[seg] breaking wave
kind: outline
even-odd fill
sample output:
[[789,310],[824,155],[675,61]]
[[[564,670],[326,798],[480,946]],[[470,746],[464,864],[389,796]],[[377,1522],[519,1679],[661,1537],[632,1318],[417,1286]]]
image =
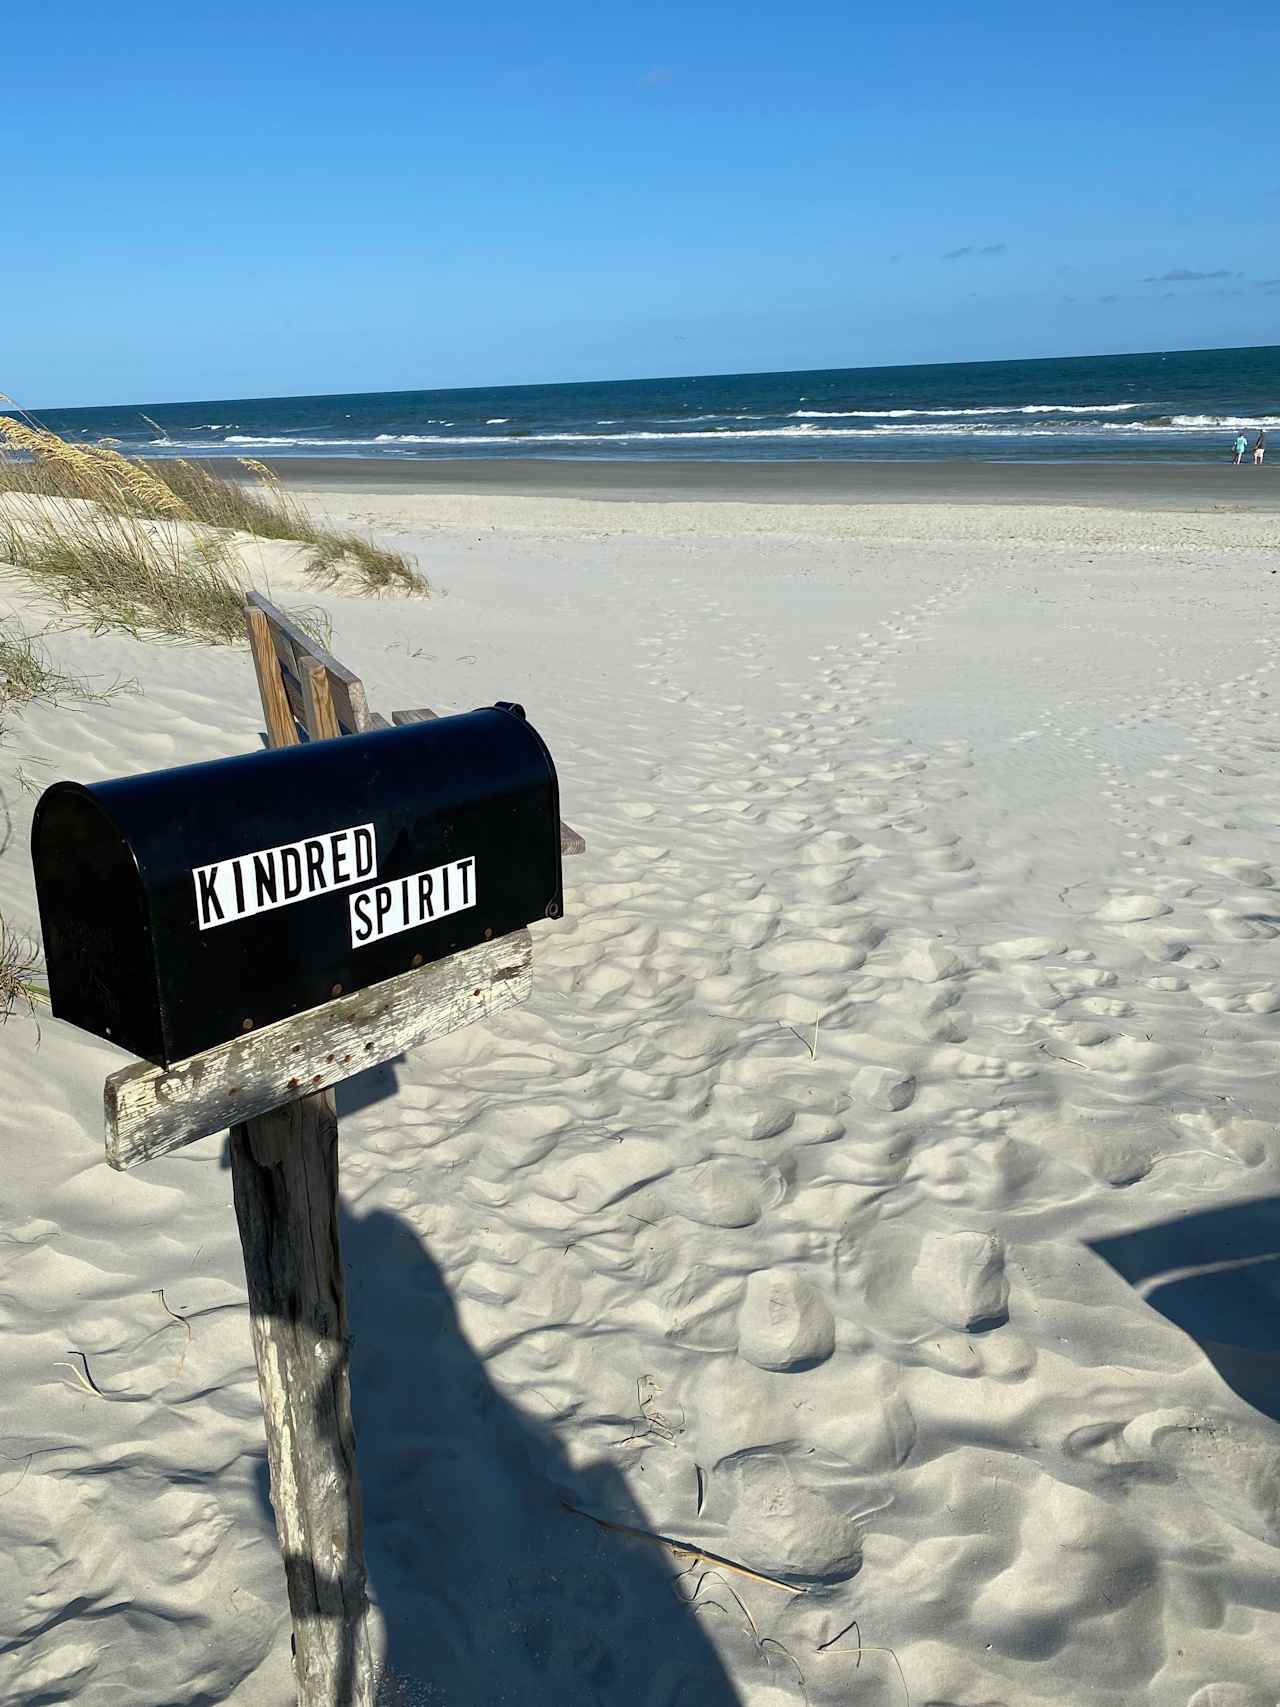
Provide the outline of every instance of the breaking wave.
[[793,418],[859,418],[876,419],[910,417],[978,417],[1013,414],[1034,415],[1060,414],[1067,415],[1091,415],[1123,412],[1145,407],[1135,401],[1090,405],[1036,404],[954,408],[859,410],[834,410],[800,409],[789,412]]

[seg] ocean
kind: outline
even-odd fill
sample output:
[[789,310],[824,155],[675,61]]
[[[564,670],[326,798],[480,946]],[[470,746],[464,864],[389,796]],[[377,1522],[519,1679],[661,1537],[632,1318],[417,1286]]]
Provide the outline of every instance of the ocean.
[[724,375],[549,385],[202,401],[39,412],[43,423],[71,439],[113,438],[127,454],[166,456],[425,458],[511,458],[756,461],[977,459],[982,461],[1175,460],[1194,462],[1226,458],[1235,432],[1280,427],[1280,345],[1253,348],[994,362]]

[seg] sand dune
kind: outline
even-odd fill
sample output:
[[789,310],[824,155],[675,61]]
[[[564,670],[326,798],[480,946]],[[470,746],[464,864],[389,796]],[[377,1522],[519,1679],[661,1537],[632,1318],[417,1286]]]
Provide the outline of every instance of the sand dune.
[[[357,1411],[370,1569],[389,1702],[918,1707],[1274,1707],[1280,1699],[1280,1263],[1276,1070],[1280,1019],[1276,599],[1262,518],[1096,511],[878,510],[628,505],[396,494],[331,498],[332,509],[415,539],[443,597],[415,606],[327,598],[337,652],[363,673],[378,707],[522,700],[558,758],[565,813],[589,845],[566,869],[566,919],[537,928],[533,1002],[348,1084],[339,1099]],[[0,1472],[4,1697],[26,1702],[286,1703],[290,1647],[229,1184],[216,1139],[120,1178],[101,1163],[100,1081],[118,1055],[49,1018],[5,1028],[0,1308],[7,1337]],[[248,750],[260,725],[245,654],[66,632],[47,641],[63,668],[136,678],[140,692],[95,707],[29,708],[0,751],[13,834],[0,861],[0,912],[32,921],[24,777],[97,777]],[[673,1536],[805,1590],[800,1595],[698,1565],[576,1513]],[[302,597],[276,558],[275,590]]]

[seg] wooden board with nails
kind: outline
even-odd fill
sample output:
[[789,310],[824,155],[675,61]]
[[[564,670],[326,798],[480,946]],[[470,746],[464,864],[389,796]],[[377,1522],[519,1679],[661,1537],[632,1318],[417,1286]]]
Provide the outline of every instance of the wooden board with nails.
[[141,1061],[109,1076],[105,1089],[106,1154],[111,1167],[127,1169],[276,1107],[308,1091],[318,1091],[424,1043],[527,1000],[531,990],[532,941],[527,931],[519,931],[253,1032],[166,1068]]

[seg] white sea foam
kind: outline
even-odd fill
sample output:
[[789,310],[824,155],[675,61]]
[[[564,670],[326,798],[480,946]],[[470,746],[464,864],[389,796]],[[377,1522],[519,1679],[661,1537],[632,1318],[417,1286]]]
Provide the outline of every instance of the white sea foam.
[[1180,436],[1212,434],[1230,430],[1256,430],[1260,428],[1280,428],[1280,416],[1262,416],[1249,417],[1221,416],[1174,416],[1165,421],[1134,423],[1099,423],[1099,431],[1124,432],[1134,434],[1162,434]]
[[[321,454],[329,450],[402,446],[442,446],[453,447],[504,446],[517,449],[535,444],[621,444],[647,442],[680,443],[701,446],[744,440],[791,440],[822,441],[850,439],[882,439],[892,437],[1062,437],[1062,429],[1053,427],[1023,427],[934,422],[928,423],[870,425],[863,427],[823,427],[807,423],[787,426],[686,431],[639,430],[617,433],[551,432],[510,435],[482,434],[382,434],[372,438],[314,438],[238,435],[225,440],[226,445],[259,449],[288,448],[311,450]],[[172,440],[171,448],[209,448],[183,444]]]
[[[902,410],[875,415],[871,411],[824,412],[820,419],[769,425],[697,427],[687,421],[670,428],[625,429],[617,432],[564,430],[529,433],[384,433],[369,437],[306,437],[290,434],[230,434],[223,442],[227,447],[310,451],[320,455],[342,451],[415,447],[449,449],[500,447],[513,450],[542,445],[620,446],[653,442],[701,448],[741,441],[787,441],[826,442],[905,439],[1065,439],[1102,433],[1178,437],[1236,427],[1280,426],[1280,416],[1255,417],[1174,416],[1168,422],[1075,421],[999,422],[971,418],[979,414],[1027,415],[1036,411],[1021,406],[997,411],[946,411]],[[208,442],[158,441],[168,449],[210,449]],[[862,425],[826,425],[827,420],[864,420]],[[1064,413],[1075,406],[1043,406]],[[505,424],[492,417],[485,425]],[[613,422],[599,421],[597,427],[611,426]]]
[[978,417],[1013,414],[1040,415],[1045,414],[1086,415],[1114,413],[1136,409],[1145,406],[1135,402],[1088,405],[1034,404],[1014,406],[990,406],[979,408],[930,409],[834,410],[800,409],[789,412],[792,418],[856,418],[879,419],[910,417]]
[[507,424],[511,418],[505,417],[487,418],[486,424],[490,425],[499,424]]
[[691,425],[697,423],[720,421],[751,421],[766,420],[771,418],[770,414],[749,413],[749,414],[717,412],[695,415],[684,415],[676,417],[654,417],[658,424],[667,425]]
[[1266,415],[1248,417],[1204,415],[1176,415],[1171,418],[1172,426],[1188,428],[1265,428],[1280,427],[1280,416]]

